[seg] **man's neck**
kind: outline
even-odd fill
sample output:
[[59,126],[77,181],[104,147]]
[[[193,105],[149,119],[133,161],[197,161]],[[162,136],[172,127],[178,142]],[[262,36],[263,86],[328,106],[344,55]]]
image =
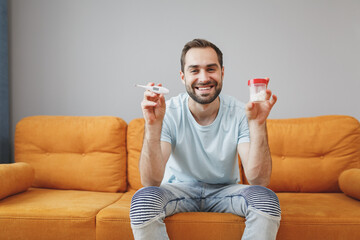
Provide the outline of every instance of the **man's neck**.
[[189,103],[188,101],[189,109],[197,123],[203,126],[209,125],[216,119],[220,106],[220,100],[218,96],[214,101],[208,104],[201,104],[196,102],[191,98],[189,98]]

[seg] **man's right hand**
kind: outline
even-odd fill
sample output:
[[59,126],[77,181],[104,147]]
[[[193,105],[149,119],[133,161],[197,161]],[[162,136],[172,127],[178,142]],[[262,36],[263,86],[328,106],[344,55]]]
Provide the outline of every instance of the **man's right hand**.
[[[146,125],[149,127],[150,126],[155,126],[160,127],[162,126],[162,122],[165,114],[166,108],[165,98],[164,98],[163,94],[157,94],[152,92],[148,90],[147,89],[144,93],[144,98],[141,104],[142,110]],[[148,83],[148,86],[153,86],[156,84],[152,83]],[[160,84],[158,84],[158,86],[163,86]]]

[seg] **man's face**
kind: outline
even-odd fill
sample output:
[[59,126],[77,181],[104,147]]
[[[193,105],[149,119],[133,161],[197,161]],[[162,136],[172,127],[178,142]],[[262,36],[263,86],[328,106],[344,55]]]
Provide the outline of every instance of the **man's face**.
[[224,68],[221,68],[215,50],[209,47],[210,48],[192,48],[186,53],[185,57],[185,61],[184,72],[180,72],[181,78],[184,84],[189,95],[192,99],[198,103],[203,104],[208,104],[214,101],[220,93],[222,88],[222,83],[224,72]]

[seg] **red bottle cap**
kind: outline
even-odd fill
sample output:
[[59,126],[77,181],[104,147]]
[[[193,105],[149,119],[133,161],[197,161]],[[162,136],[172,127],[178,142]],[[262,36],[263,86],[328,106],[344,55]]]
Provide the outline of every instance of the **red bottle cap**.
[[254,79],[248,80],[248,86],[250,86],[252,84],[264,83],[264,84],[268,85],[269,79],[267,78],[258,78]]

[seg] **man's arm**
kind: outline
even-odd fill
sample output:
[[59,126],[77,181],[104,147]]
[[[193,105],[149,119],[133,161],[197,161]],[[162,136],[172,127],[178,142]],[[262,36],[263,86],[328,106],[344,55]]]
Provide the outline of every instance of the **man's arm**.
[[[144,186],[160,186],[162,180],[164,175],[166,163],[171,153],[171,147],[170,143],[160,141],[162,125],[166,109],[165,99],[163,95],[154,93],[149,91],[145,91],[143,100],[141,104],[144,118],[145,120],[145,128],[143,146],[140,157],[139,166],[141,181]],[[153,86],[154,82],[147,84]]]
[[259,103],[255,103],[249,102],[246,107],[246,113],[248,120],[250,135],[250,143],[240,143],[238,146],[238,150],[248,182],[252,185],[258,185],[267,186],[270,182],[272,167],[272,161],[268,143],[266,123],[266,120],[273,106],[277,102],[277,98],[274,94],[271,100],[270,99],[272,94],[270,90],[266,90],[267,95],[266,97],[266,101]]
[[252,185],[257,185],[266,186],[269,184],[272,170],[272,161],[267,139],[266,125],[264,126],[251,126],[251,123],[249,127],[251,142],[249,143],[241,143],[238,145],[238,149],[247,180]]
[[144,139],[143,146],[140,158],[139,166],[141,179],[142,186],[160,186],[164,175],[166,163],[171,153],[171,144],[167,142],[154,141],[145,137]]

